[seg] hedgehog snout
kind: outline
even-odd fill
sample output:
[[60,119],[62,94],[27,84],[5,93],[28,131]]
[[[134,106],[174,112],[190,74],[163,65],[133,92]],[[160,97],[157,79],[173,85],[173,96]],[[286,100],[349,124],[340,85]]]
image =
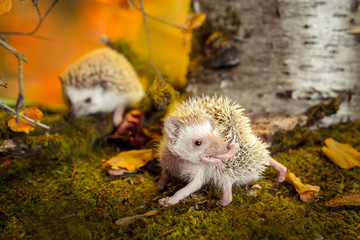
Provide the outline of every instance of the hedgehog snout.
[[209,142],[208,153],[208,154],[215,155],[224,154],[228,152],[231,148],[228,143],[225,142],[218,138],[213,134],[211,133],[208,137]]
[[82,115],[81,113],[82,107],[78,104],[72,104],[70,108],[69,117],[73,119],[81,116]]
[[70,111],[69,116],[69,118],[74,119],[76,116],[74,112],[72,111]]

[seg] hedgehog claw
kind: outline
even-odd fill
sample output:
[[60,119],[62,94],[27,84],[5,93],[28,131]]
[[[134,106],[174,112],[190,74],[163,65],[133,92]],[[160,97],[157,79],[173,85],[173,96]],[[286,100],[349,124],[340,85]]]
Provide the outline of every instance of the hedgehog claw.
[[159,200],[159,205],[162,207],[166,207],[170,205],[175,204],[176,202],[173,203],[171,200],[171,197],[166,197]]

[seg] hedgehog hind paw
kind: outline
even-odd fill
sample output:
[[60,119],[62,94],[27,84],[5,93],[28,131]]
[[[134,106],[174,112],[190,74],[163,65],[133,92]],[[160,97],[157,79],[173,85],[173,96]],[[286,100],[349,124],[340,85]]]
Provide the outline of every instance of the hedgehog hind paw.
[[270,164],[278,173],[276,180],[279,183],[283,182],[285,179],[286,174],[287,172],[287,168],[283,165],[275,160],[271,157],[269,157],[268,160]]

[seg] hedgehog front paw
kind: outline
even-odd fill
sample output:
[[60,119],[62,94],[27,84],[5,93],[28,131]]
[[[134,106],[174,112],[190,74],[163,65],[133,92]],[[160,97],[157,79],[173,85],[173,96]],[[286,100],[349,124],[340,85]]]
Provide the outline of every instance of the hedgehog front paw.
[[232,199],[221,199],[219,203],[222,204],[220,205],[224,207],[228,205],[232,202]]
[[167,207],[167,206],[175,204],[179,202],[180,201],[178,201],[172,197],[166,197],[159,200],[159,205],[162,207]]
[[164,197],[166,198],[163,198],[158,201],[160,206],[163,207],[165,207],[171,204],[169,202],[169,197]]

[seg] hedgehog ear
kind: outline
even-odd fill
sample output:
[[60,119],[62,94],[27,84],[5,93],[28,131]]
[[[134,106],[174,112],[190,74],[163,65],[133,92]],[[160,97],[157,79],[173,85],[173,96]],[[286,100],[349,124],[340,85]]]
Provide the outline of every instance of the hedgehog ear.
[[109,86],[108,81],[102,80],[100,81],[99,81],[98,85],[100,86],[105,90],[107,90]]
[[216,124],[214,120],[210,117],[207,117],[206,120],[210,123],[212,130],[214,130],[216,126]]
[[172,144],[175,144],[177,138],[179,134],[180,130],[183,126],[183,124],[178,117],[172,116],[170,116],[166,118],[164,124],[164,128],[165,132],[169,138]]

